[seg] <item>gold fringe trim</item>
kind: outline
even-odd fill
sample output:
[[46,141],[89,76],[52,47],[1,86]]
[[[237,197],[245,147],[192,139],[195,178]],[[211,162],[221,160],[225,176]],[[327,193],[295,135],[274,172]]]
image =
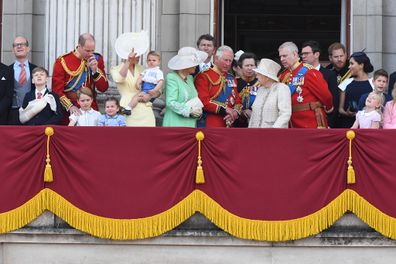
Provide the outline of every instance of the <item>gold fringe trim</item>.
[[253,220],[240,217],[231,213],[222,207],[205,193],[199,190],[194,191],[184,199],[171,208],[159,214],[149,217],[134,219],[116,219],[97,216],[83,211],[49,188],[43,190],[23,205],[11,211],[0,214],[0,233],[6,233],[24,226],[36,218],[47,209],[57,215],[75,228],[87,233],[101,238],[119,240],[141,239],[158,236],[174,228],[198,211],[204,215],[216,225],[233,236],[244,239],[271,241],[285,241],[299,239],[317,234],[331,226],[336,221],[347,211],[351,211],[370,226],[383,235],[392,239],[396,239],[396,219],[380,211],[353,190],[347,189],[325,207],[314,213],[301,218],[277,221]]
[[396,241],[396,218],[390,216],[382,212],[374,206],[353,190],[347,190],[343,192],[347,194],[348,203],[350,204],[349,210],[355,214],[359,218],[371,227],[384,236],[392,239]]
[[10,211],[0,214],[0,233],[6,233],[11,231],[16,230],[26,225],[31,222],[43,213],[45,209],[44,206],[45,203],[43,199],[44,197],[44,190],[40,192],[28,201],[22,205]]
[[276,221],[254,220],[243,218],[233,214],[223,208],[216,202],[204,193],[197,190],[197,196],[201,202],[199,210],[203,214],[216,225],[233,236],[244,239],[262,240],[269,241],[283,241],[299,239],[317,234],[331,226],[336,221],[347,211],[348,207],[346,196],[344,192],[322,209],[310,215],[300,218],[289,220]]
[[158,236],[168,231],[173,229],[181,223],[185,221],[195,213],[196,193],[193,192],[173,207],[159,214],[149,217],[134,219],[116,219],[97,216],[86,212],[76,207],[61,196],[55,192],[49,189],[45,189],[46,200],[48,205],[47,209],[49,210],[64,220],[73,227],[89,234],[102,238],[117,240],[122,240],[141,239]]

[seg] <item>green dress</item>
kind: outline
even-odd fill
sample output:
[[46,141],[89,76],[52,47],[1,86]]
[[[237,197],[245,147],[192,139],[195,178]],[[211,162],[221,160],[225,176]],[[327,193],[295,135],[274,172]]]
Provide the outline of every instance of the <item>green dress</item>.
[[186,80],[184,80],[175,72],[170,72],[166,77],[165,89],[166,101],[166,110],[163,122],[163,126],[172,127],[196,127],[196,119],[191,117],[190,116],[191,111],[190,107],[186,105],[186,102],[193,98],[198,97],[198,95],[194,85],[194,81],[192,76],[188,75]]

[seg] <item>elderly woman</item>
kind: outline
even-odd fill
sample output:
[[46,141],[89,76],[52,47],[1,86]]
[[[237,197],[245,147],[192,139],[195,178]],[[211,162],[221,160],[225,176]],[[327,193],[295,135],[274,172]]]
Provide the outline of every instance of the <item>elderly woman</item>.
[[363,52],[356,52],[351,55],[349,62],[349,67],[353,80],[346,86],[345,90],[340,92],[339,111],[341,118],[342,127],[347,128],[351,127],[354,123],[356,114],[358,110],[358,103],[362,95],[373,91],[373,88],[369,80],[368,73],[372,72],[374,68],[370,61],[369,57]]
[[258,90],[255,100],[252,107],[252,113],[249,125],[250,128],[287,128],[291,115],[291,96],[289,87],[284,84],[279,82],[277,75],[282,66],[269,59],[262,59],[260,62],[258,67],[254,70],[261,85]]
[[207,58],[208,54],[191,47],[184,47],[179,50],[177,55],[170,59],[168,66],[173,72],[167,74],[166,79],[165,93],[166,95],[166,110],[163,122],[163,126],[182,127],[196,127],[196,121],[202,114],[203,103],[199,100],[197,92],[194,85],[194,81],[192,75],[195,71],[196,66],[203,62]]

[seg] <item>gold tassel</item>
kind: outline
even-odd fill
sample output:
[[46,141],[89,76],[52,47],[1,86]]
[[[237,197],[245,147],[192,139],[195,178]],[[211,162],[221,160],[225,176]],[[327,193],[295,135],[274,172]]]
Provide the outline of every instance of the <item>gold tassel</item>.
[[51,127],[46,127],[45,132],[45,133],[47,136],[47,143],[46,148],[47,152],[46,157],[46,165],[44,173],[44,182],[53,182],[53,175],[52,168],[50,164],[50,152],[49,148],[50,144],[50,138],[54,133],[54,129]]
[[197,162],[198,164],[196,172],[196,184],[201,184],[205,183],[204,172],[202,167],[201,150],[201,142],[204,138],[204,135],[202,131],[200,131],[196,133],[196,138],[198,141],[198,160]]
[[356,182],[355,172],[353,167],[352,164],[352,141],[355,137],[355,132],[351,130],[349,130],[348,132],[347,130],[346,136],[349,141],[349,158],[347,162],[348,163],[347,178],[347,184],[355,184]]

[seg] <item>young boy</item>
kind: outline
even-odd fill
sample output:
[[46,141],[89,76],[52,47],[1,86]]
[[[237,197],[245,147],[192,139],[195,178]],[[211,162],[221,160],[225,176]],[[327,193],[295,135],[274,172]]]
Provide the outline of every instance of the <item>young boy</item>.
[[[389,95],[385,93],[387,87],[388,81],[388,74],[385,70],[381,69],[380,69],[376,71],[375,70],[373,78],[374,92],[384,97],[384,104],[387,102],[392,100],[392,96]],[[366,93],[361,96],[358,104],[358,110],[362,110],[365,105],[366,100],[369,94],[370,93]]]
[[32,90],[26,94],[22,106],[19,110],[20,114],[20,120],[22,124],[29,125],[56,125],[61,123],[62,117],[62,110],[58,95],[48,90],[46,86],[48,81],[48,72],[45,68],[41,67],[36,67],[32,72],[32,82],[35,86],[35,90]]
[[77,91],[77,102],[80,107],[80,110],[81,114],[79,115],[73,114],[69,116],[70,122],[69,121],[69,126],[98,126],[98,122],[101,115],[98,111],[94,110],[91,106],[93,101],[93,97],[92,90],[86,87],[82,87],[81,89]]
[[163,72],[161,71],[159,67],[161,60],[160,54],[154,51],[150,51],[147,56],[147,62],[148,68],[143,71],[140,75],[136,83],[138,89],[142,90],[133,97],[128,105],[131,108],[125,107],[124,112],[128,112],[136,106],[138,102],[143,101],[143,97],[149,96],[152,97],[156,97],[161,94],[161,90],[164,82]]

